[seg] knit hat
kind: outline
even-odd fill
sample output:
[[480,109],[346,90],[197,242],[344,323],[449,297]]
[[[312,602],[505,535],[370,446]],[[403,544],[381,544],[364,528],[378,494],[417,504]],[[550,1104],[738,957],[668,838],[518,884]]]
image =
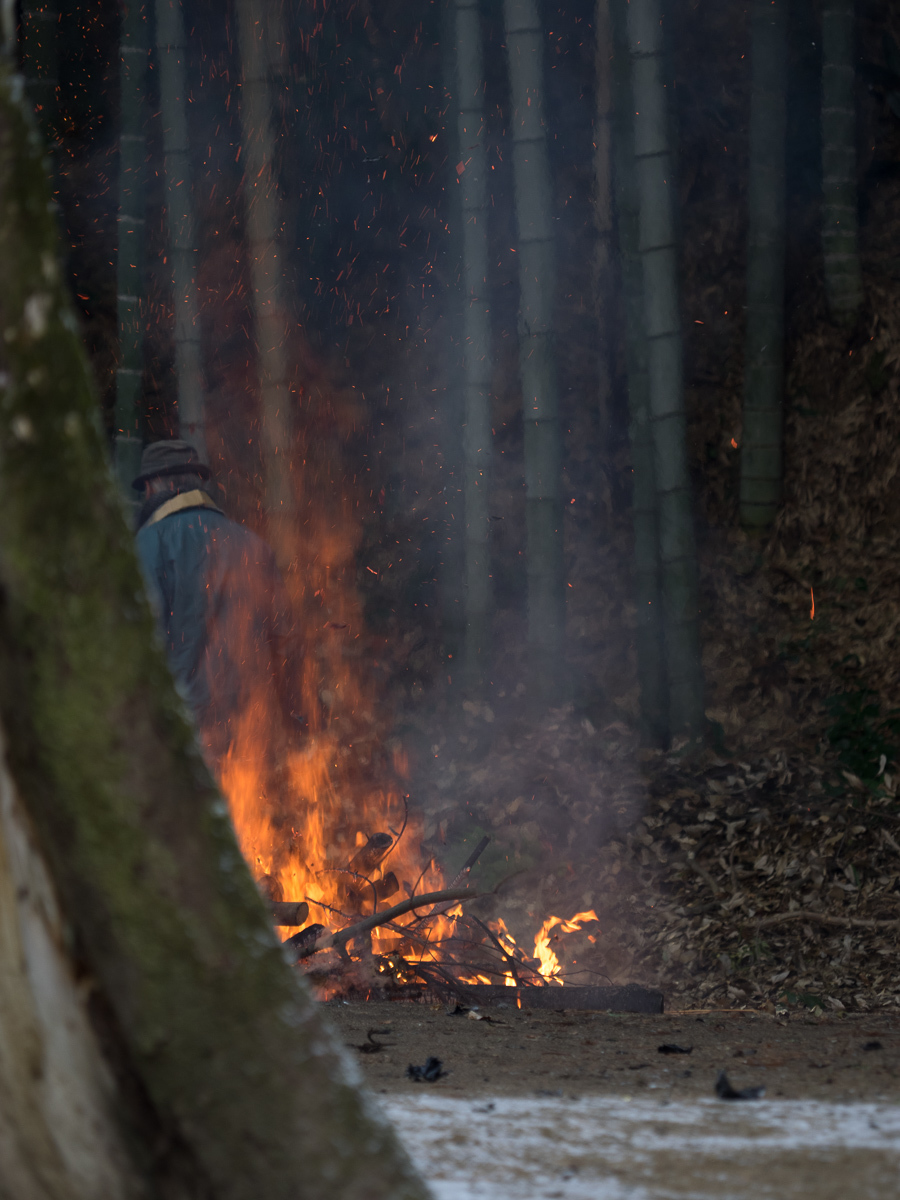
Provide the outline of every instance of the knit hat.
[[132,481],[132,487],[139,491],[148,480],[162,476],[184,474],[194,474],[203,479],[208,479],[210,475],[209,467],[202,463],[195,448],[185,441],[177,439],[165,439],[147,445],[143,451],[141,461],[141,473]]

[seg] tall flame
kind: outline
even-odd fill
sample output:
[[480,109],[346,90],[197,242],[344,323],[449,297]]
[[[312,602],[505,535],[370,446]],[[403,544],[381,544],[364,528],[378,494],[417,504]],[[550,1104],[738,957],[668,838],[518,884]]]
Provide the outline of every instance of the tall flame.
[[[230,722],[227,747],[217,757],[216,768],[244,857],[268,899],[309,902],[309,920],[333,931],[417,893],[440,890],[444,877],[423,846],[422,816],[407,809],[404,784],[409,768],[403,752],[391,747],[389,716],[381,703],[376,678],[377,643],[366,634],[356,580],[361,525],[356,501],[323,488],[323,481],[341,477],[334,465],[308,465],[298,450],[296,511],[303,517],[269,530],[282,565],[303,655],[287,654],[277,668],[253,673],[252,664],[261,661],[253,645],[255,622],[244,620],[228,631],[229,649],[247,668],[241,710]],[[454,933],[463,909],[458,904],[420,920],[416,913],[372,932],[372,949],[380,958],[376,970],[390,970],[398,983],[415,977],[405,964],[441,961],[440,942]],[[491,928],[502,953],[492,979],[480,962],[469,968],[469,981],[488,984],[499,978],[508,986],[539,980],[501,918]],[[590,910],[569,918],[547,917],[535,938],[535,955],[543,983],[562,985],[561,966],[552,943],[598,917]],[[285,707],[282,674],[307,722],[303,731]],[[282,927],[284,938],[296,931]]]
[[[348,498],[317,493],[297,498],[303,520],[274,527],[269,534],[282,563],[293,616],[293,649],[275,669],[256,669],[262,659],[253,641],[260,625],[239,615],[227,631],[230,654],[243,664],[244,701],[229,725],[227,746],[215,764],[243,855],[268,899],[309,902],[309,920],[334,930],[419,892],[439,890],[444,879],[422,847],[422,817],[407,810],[404,783],[409,768],[402,750],[389,751],[389,717],[380,701],[371,660],[378,649],[365,633],[356,581],[360,518]],[[373,950],[384,955],[399,947],[407,960],[435,956],[432,946],[418,932],[384,928],[373,934]],[[427,926],[433,940],[452,928],[453,917],[447,913]],[[284,692],[306,719],[304,730],[288,712]],[[312,472],[303,482],[311,489],[317,484]],[[258,596],[261,612],[271,597]],[[283,938],[296,930],[282,927]],[[295,678],[273,678],[289,672]],[[414,925],[414,913],[403,924]]]

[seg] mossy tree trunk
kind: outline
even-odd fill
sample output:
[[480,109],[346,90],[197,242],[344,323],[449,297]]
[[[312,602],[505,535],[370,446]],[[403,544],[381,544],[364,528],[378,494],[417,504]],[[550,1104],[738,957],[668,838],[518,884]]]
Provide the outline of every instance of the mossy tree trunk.
[[544,32],[536,0],[503,0],[504,22],[509,66],[514,196],[518,231],[519,325],[519,360],[523,403],[526,491],[528,610],[528,640],[531,671],[537,692],[550,700],[559,698],[564,676],[565,594],[563,542],[562,455],[557,372],[554,342],[554,306],[556,286],[555,248],[552,225],[552,192],[544,108]]
[[270,536],[282,565],[287,567],[288,550],[281,533],[281,522],[288,522],[295,507],[291,481],[291,411],[290,370],[287,346],[288,315],[283,281],[284,259],[281,235],[282,216],[276,176],[271,74],[287,51],[281,6],[266,6],[255,0],[236,0],[237,30],[242,75],[241,98],[243,193],[247,250],[250,272],[260,407],[260,432]]
[[660,579],[659,533],[653,437],[651,432],[642,266],[639,254],[639,212],[634,163],[634,108],[626,22],[627,10],[625,0],[612,0],[610,8],[614,52],[613,63],[614,122],[613,141],[615,176],[616,221],[620,251],[624,308],[630,441],[632,456],[632,512],[634,547],[634,589],[636,608],[636,651],[643,737],[648,744],[663,747],[668,743],[668,713]]
[[823,184],[822,231],[826,294],[832,318],[840,324],[853,324],[861,304],[863,295],[858,239],[855,73],[855,0],[826,0],[822,18],[822,105],[821,116]]
[[194,446],[203,462],[208,460],[205,427],[205,392],[197,284],[197,256],[194,187],[187,116],[188,95],[187,49],[182,0],[155,0],[156,38],[160,76],[160,103],[163,129],[166,211],[174,295],[177,398],[180,436]]
[[139,471],[142,443],[141,385],[142,380],[144,331],[141,306],[144,286],[146,161],[147,77],[149,62],[149,36],[146,7],[140,0],[131,0],[121,11],[120,58],[119,198],[118,226],[117,297],[119,344],[116,385],[114,455],[116,474],[124,496],[132,500],[131,482]]
[[787,58],[787,0],[755,0],[752,14],[749,210],[749,234],[747,276],[747,313],[740,492],[740,519],[747,529],[765,529],[772,524],[782,500],[783,429],[786,115]]
[[465,550],[465,673],[468,683],[477,683],[483,675],[489,651],[493,598],[491,575],[489,496],[491,481],[492,440],[491,421],[491,330],[487,281],[488,248],[483,55],[479,0],[455,0],[455,37],[457,80],[457,135],[460,159],[457,169],[461,194],[464,387],[464,424],[463,435]]
[[628,9],[628,31],[631,55],[634,110],[634,158],[639,210],[639,248],[643,275],[644,325],[647,351],[650,423],[653,442],[670,736],[702,736],[705,725],[699,627],[699,586],[687,452],[676,221],[676,188],[672,160],[663,45],[664,25],[660,0],[631,0]]
[[[426,1193],[384,1121],[356,1087],[354,1071],[277,944],[221,800],[206,769],[154,635],[132,544],[110,472],[83,349],[58,262],[58,238],[41,158],[5,72],[0,66],[0,250],[5,272],[0,305],[0,550],[0,723],[5,739],[0,777],[0,1117],[20,1141],[2,1164],[27,1158],[25,1183],[16,1200],[143,1196],[205,1200],[424,1200]],[[83,1094],[89,1113],[54,1108],[41,1063],[53,1074],[72,1068],[64,1099]],[[30,950],[55,932],[54,952],[40,965],[61,975],[57,985],[28,978]],[[26,927],[46,872],[45,932]],[[71,1165],[87,1130],[93,1161]],[[30,869],[35,895],[10,896]],[[53,1053],[69,1037],[73,1059]],[[57,1028],[67,1013],[75,1023],[70,1030]]]

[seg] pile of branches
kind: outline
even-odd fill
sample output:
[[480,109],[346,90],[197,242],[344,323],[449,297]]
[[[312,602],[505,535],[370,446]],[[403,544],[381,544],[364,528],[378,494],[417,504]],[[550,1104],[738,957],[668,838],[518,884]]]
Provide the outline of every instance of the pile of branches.
[[[468,876],[490,840],[483,837],[448,888],[416,895],[413,887],[405,899],[385,908],[378,905],[400,889],[394,873],[381,871],[381,865],[406,828],[406,820],[396,840],[389,833],[374,833],[345,868],[325,868],[342,876],[338,891],[344,909],[307,898],[301,901],[285,901],[276,880],[266,875],[259,882],[277,926],[302,926],[283,943],[285,952],[292,962],[303,967],[308,980],[329,995],[382,996],[418,998],[427,992],[443,999],[470,997],[465,983],[474,973],[484,981],[501,983],[510,975],[518,986],[544,986],[536,961],[529,960],[501,929],[499,933],[472,913],[453,913],[451,936],[435,936],[435,922],[466,902],[481,899],[481,893],[466,885]],[[339,921],[348,922],[336,932],[317,922],[307,923],[311,905],[327,909]],[[390,953],[376,953],[371,940],[376,929],[397,935]]]

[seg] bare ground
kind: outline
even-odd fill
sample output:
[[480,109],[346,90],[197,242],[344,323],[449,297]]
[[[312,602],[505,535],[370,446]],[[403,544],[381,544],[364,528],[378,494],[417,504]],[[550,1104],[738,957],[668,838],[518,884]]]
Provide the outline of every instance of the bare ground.
[[[735,1088],[765,1085],[767,1099],[900,1102],[900,1018],[894,1014],[778,1017],[750,1010],[708,1010],[652,1016],[596,1012],[484,1009],[478,1021],[440,1005],[381,1002],[357,1003],[332,1002],[325,1006],[343,1041],[360,1064],[369,1088],[383,1094],[430,1092],[451,1096],[577,1096],[607,1093],[638,1095],[658,1092],[676,1100],[712,1097],[718,1072],[725,1069]],[[435,1083],[415,1083],[407,1077],[408,1065],[423,1065],[432,1056],[440,1059],[447,1074]],[[669,1043],[692,1049],[689,1054],[661,1053],[659,1047]],[[384,1047],[372,1053],[357,1049],[376,1043]]]
[[[326,1008],[438,1200],[790,1200],[894,1200],[900,1171],[900,1018],[887,1014],[781,1018],[751,1010],[708,1010],[648,1016],[625,1014],[491,1009],[477,1021],[439,1006],[392,1003],[349,1004],[336,1002]],[[723,1068],[736,1088],[766,1086],[764,1099],[730,1103],[715,1096],[715,1080]],[[429,1056],[439,1057],[447,1074],[433,1083],[410,1081],[406,1067],[425,1064]],[[659,1046],[673,1043],[692,1050],[690,1054],[662,1054]],[[377,1043],[384,1048],[369,1053],[358,1048]]]

